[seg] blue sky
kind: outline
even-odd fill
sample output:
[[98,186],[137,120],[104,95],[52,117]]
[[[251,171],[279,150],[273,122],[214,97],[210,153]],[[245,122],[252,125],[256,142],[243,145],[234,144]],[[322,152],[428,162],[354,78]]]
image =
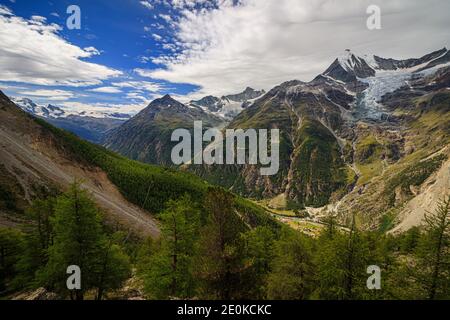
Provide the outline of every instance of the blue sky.
[[[175,84],[159,79],[151,79],[139,75],[136,69],[155,69],[159,67],[152,62],[150,57],[176,53],[176,49],[163,47],[164,43],[159,37],[170,38],[171,29],[164,17],[168,15],[177,15],[176,10],[162,3],[155,3],[150,6],[144,5],[143,1],[129,0],[113,1],[109,0],[83,1],[51,1],[1,0],[0,4],[10,11],[9,17],[19,17],[26,21],[31,20],[35,17],[45,17],[44,25],[57,24],[61,29],[54,33],[66,42],[83,49],[92,47],[96,49],[99,53],[80,60],[95,64],[101,65],[121,73],[119,76],[105,77],[96,85],[83,86],[39,84],[22,80],[19,75],[16,81],[0,81],[0,87],[10,96],[26,96],[38,103],[68,104],[78,108],[81,104],[97,106],[111,104],[129,106],[133,110],[145,106],[150,100],[167,93],[179,96],[188,94],[198,89],[196,85],[179,83]],[[66,20],[71,15],[66,13],[67,7],[73,4],[79,5],[81,12],[81,30],[69,30],[66,26]],[[20,59],[29,58],[21,55]]]
[[[309,81],[322,71],[348,47],[358,54],[375,54],[386,57],[399,58],[417,57],[449,45],[450,33],[448,26],[450,15],[450,0],[378,0],[382,15],[382,30],[370,31],[366,28],[367,8],[374,1],[368,0],[338,1],[332,0],[88,0],[77,1],[71,0],[0,0],[0,89],[10,96],[27,97],[41,104],[50,103],[78,110],[106,110],[134,113],[146,106],[152,99],[168,93],[183,101],[211,94],[216,96],[240,92],[247,86],[268,90],[282,82],[294,79]],[[74,4],[81,8],[81,30],[70,30],[66,27],[67,7]]]

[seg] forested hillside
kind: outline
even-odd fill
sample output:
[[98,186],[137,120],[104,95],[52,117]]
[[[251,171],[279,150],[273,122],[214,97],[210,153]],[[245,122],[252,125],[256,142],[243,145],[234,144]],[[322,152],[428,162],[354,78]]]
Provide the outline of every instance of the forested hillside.
[[[4,254],[0,258],[0,293],[8,298],[27,299],[226,299],[281,299],[298,300],[315,299],[349,300],[380,299],[448,299],[450,278],[448,267],[450,235],[450,197],[439,202],[437,211],[428,214],[423,228],[414,228],[401,235],[387,235],[382,232],[359,231],[354,221],[345,229],[338,227],[334,216],[328,217],[320,234],[314,237],[305,235],[288,227],[249,226],[236,214],[231,194],[219,188],[209,188],[202,203],[197,204],[187,195],[168,203],[161,215],[161,237],[157,240],[150,238],[144,240],[103,224],[97,207],[87,192],[74,183],[68,191],[58,197],[35,201],[26,214],[36,222],[20,230],[0,227],[0,248]],[[87,275],[83,277],[83,288],[69,291],[66,286],[66,267],[75,262]],[[374,270],[379,270],[377,281],[370,278]]]

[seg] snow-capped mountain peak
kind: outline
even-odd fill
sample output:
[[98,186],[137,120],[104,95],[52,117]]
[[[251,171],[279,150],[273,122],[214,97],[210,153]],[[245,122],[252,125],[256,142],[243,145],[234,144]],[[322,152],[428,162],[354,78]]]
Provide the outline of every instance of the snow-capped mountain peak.
[[11,101],[12,101],[19,107],[26,112],[36,116],[51,119],[68,118],[66,117],[73,116],[86,117],[97,118],[101,119],[102,118],[122,120],[126,120],[132,117],[128,114],[116,112],[111,112],[83,111],[79,111],[71,109],[61,106],[56,106],[51,104],[41,105],[36,103],[29,98],[19,97],[10,97]]
[[265,94],[264,90],[259,91],[249,87],[247,87],[243,92],[236,94],[227,95],[220,98],[213,96],[207,96],[199,100],[189,102],[189,106],[202,108],[206,112],[208,112],[225,119],[229,120],[241,112],[251,104],[257,99]]
[[340,56],[337,58],[339,63],[346,71],[350,71],[354,70],[357,66],[359,64],[363,63],[364,60],[353,53],[350,49],[346,49],[344,53]]
[[18,98],[12,97],[11,100],[22,109],[27,112],[34,115],[47,118],[57,118],[66,116],[65,111],[60,107],[49,104],[45,106],[34,103],[31,99],[27,98]]
[[330,77],[336,80],[341,81],[347,83],[351,82],[355,82],[359,78],[364,78],[376,75],[375,74],[375,70],[361,57],[354,54],[354,53],[347,49],[344,54],[338,57],[322,75],[326,77]]

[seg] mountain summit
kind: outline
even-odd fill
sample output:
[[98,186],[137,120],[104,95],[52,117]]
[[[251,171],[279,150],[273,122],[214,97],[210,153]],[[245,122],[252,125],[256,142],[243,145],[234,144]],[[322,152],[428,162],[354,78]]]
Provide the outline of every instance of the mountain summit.
[[102,143],[109,148],[131,158],[145,162],[172,166],[171,155],[171,150],[174,145],[171,141],[171,135],[174,129],[180,128],[193,129],[194,121],[202,121],[205,128],[219,126],[224,120],[204,111],[198,107],[187,106],[174,99],[170,95],[166,95],[153,101],[144,109],[135,116],[121,126],[109,132]]
[[330,66],[323,74],[324,76],[328,76],[334,79],[339,80],[345,82],[352,82],[357,80],[357,78],[365,78],[370,77],[375,75],[375,71],[370,66],[363,58],[357,56],[347,49],[344,55],[336,59]]

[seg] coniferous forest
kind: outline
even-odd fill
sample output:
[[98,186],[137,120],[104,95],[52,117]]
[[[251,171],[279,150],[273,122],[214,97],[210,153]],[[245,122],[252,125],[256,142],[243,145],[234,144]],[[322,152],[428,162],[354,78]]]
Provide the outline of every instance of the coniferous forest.
[[[450,279],[449,268],[449,231],[450,197],[441,201],[436,211],[428,214],[423,227],[411,229],[400,235],[388,235],[378,232],[359,231],[354,222],[345,231],[339,227],[332,216],[325,221],[325,227],[318,237],[309,237],[282,225],[263,225],[251,228],[236,215],[232,195],[220,188],[208,188],[203,202],[194,202],[188,193],[177,200],[170,200],[160,214],[161,235],[159,239],[142,239],[103,223],[100,211],[87,192],[74,183],[68,191],[57,196],[35,201],[25,212],[32,222],[21,231],[0,228],[1,270],[1,290],[6,293],[42,287],[63,299],[106,299],[122,298],[120,291],[127,281],[139,282],[147,299],[249,299],[296,300],[319,299],[343,300],[380,299],[448,299]],[[83,290],[67,290],[65,268],[69,264],[79,265],[83,271]],[[381,289],[369,290],[367,284],[369,275],[366,268],[376,264],[381,270]]]

